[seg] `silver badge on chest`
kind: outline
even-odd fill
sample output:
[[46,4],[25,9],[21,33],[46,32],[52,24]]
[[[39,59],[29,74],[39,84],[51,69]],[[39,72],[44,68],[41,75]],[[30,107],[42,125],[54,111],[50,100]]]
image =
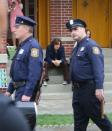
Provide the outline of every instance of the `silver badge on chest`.
[[18,54],[23,54],[24,50],[25,49],[20,49]]
[[84,51],[85,47],[81,47],[79,50],[78,54],[76,55],[79,56],[80,56],[81,52]]
[[84,51],[85,47],[81,47],[80,51]]

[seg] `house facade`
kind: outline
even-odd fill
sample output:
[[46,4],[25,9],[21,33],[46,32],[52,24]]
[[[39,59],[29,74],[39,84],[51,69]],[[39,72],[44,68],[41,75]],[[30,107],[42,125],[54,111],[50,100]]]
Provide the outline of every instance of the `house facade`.
[[70,32],[67,30],[65,25],[68,20],[72,18],[80,18],[86,21],[86,22],[88,26],[87,28],[91,30],[92,34],[92,38],[98,42],[102,48],[111,48],[112,46],[112,20],[112,9],[111,4],[112,6],[112,0],[92,0],[94,1],[88,0],[22,0],[22,1],[24,5],[24,14],[27,15],[36,20],[37,24],[35,31],[35,36],[39,41],[43,49],[45,49],[52,39],[57,37],[61,39],[65,47],[66,51],[66,55],[69,55],[73,46],[73,41],[71,37],[70,36]]

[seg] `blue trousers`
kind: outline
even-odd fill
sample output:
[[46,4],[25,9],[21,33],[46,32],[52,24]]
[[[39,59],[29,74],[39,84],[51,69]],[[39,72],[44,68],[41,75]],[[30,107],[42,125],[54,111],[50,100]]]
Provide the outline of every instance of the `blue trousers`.
[[74,115],[74,131],[86,131],[88,124],[90,118],[102,131],[112,131],[112,127],[111,123],[107,117],[105,116],[103,119],[101,116],[101,105],[100,101],[96,98],[95,93],[95,85],[94,81],[89,81],[85,83],[80,83],[78,87],[74,87],[73,92],[73,98],[72,103]]

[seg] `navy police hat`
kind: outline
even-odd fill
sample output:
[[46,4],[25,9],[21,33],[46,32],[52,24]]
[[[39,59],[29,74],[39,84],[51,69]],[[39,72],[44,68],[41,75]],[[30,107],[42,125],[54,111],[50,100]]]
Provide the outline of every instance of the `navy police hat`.
[[66,25],[67,29],[71,30],[72,28],[77,27],[82,27],[86,28],[87,25],[86,24],[83,20],[79,19],[72,19],[70,20],[66,23]]
[[34,27],[36,24],[36,22],[30,18],[26,16],[17,16],[16,19],[15,25],[26,25]]

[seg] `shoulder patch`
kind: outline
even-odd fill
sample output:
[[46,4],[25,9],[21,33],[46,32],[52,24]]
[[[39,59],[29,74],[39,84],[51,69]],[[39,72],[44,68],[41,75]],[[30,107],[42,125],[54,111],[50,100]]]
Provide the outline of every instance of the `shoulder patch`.
[[100,53],[100,51],[98,47],[92,47],[93,53],[94,54],[99,55]]
[[31,56],[34,57],[38,57],[39,55],[39,49],[35,48],[32,48],[31,51]]

